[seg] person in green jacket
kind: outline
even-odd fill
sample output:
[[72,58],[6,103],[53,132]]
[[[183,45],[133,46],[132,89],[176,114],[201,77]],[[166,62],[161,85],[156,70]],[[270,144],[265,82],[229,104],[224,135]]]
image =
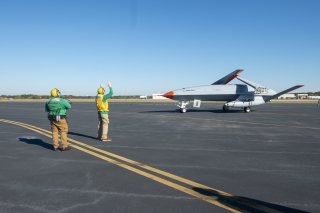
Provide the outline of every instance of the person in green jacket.
[[109,92],[108,94],[104,95],[105,91],[102,85],[98,88],[97,94],[95,99],[97,111],[98,111],[98,126],[97,139],[99,139],[102,141],[112,141],[112,139],[107,136],[108,134],[108,128],[109,120],[108,113],[109,111],[108,102],[107,100],[112,97],[113,93],[113,90],[110,82],[108,82]]
[[59,140],[58,133],[60,132],[62,148],[59,150],[64,151],[66,151],[71,149],[71,148],[67,141],[68,124],[66,118],[66,114],[67,110],[71,108],[71,106],[68,101],[62,98],[60,98],[60,93],[59,89],[55,88],[51,90],[51,97],[50,99],[46,101],[45,107],[45,111],[48,112],[48,118],[50,121],[52,133],[53,150],[56,151],[59,149]]

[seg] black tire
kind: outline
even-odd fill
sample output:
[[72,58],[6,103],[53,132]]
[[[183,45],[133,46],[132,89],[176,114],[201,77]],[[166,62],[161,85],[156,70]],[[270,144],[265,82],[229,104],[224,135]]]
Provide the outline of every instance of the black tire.
[[185,108],[180,108],[180,112],[183,113],[184,113],[188,110]]
[[223,104],[223,108],[222,108],[224,112],[225,110],[225,112],[229,110],[228,106],[224,105]]

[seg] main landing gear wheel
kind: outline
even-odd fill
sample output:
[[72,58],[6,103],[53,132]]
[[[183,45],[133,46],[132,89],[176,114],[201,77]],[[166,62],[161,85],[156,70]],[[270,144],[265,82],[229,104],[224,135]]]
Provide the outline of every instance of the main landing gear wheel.
[[251,109],[249,108],[251,107],[245,107],[244,110],[244,112],[249,113]]
[[180,112],[183,113],[184,113],[188,110],[185,108],[180,108]]
[[229,110],[229,107],[225,105],[223,105],[223,111],[225,111],[225,112]]

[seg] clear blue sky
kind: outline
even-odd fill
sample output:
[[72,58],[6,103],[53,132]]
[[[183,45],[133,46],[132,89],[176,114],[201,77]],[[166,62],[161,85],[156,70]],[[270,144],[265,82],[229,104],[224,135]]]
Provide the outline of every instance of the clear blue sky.
[[[64,95],[94,95],[101,82],[105,84],[110,81],[114,90],[114,95],[150,95],[154,92],[164,92],[185,87],[210,84],[236,69],[244,69],[241,76],[259,84],[269,87],[278,92],[298,84],[305,84],[295,92],[315,92],[320,90],[320,0],[143,0],[0,0],[0,95],[36,94],[41,95],[48,94],[53,87],[59,88]],[[242,83],[236,79],[230,83]]]

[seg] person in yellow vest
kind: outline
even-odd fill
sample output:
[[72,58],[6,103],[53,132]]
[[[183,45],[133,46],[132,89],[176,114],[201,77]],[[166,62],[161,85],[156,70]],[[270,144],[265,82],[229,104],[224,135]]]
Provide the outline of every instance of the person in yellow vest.
[[113,90],[109,81],[107,85],[109,88],[109,93],[105,95],[104,96],[105,91],[102,85],[98,88],[97,94],[95,100],[98,113],[98,117],[99,121],[98,122],[98,126],[97,139],[99,139],[102,141],[112,141],[112,139],[107,136],[108,134],[108,129],[109,121],[108,114],[109,110],[108,106],[108,102],[107,100],[112,97],[113,93]]

